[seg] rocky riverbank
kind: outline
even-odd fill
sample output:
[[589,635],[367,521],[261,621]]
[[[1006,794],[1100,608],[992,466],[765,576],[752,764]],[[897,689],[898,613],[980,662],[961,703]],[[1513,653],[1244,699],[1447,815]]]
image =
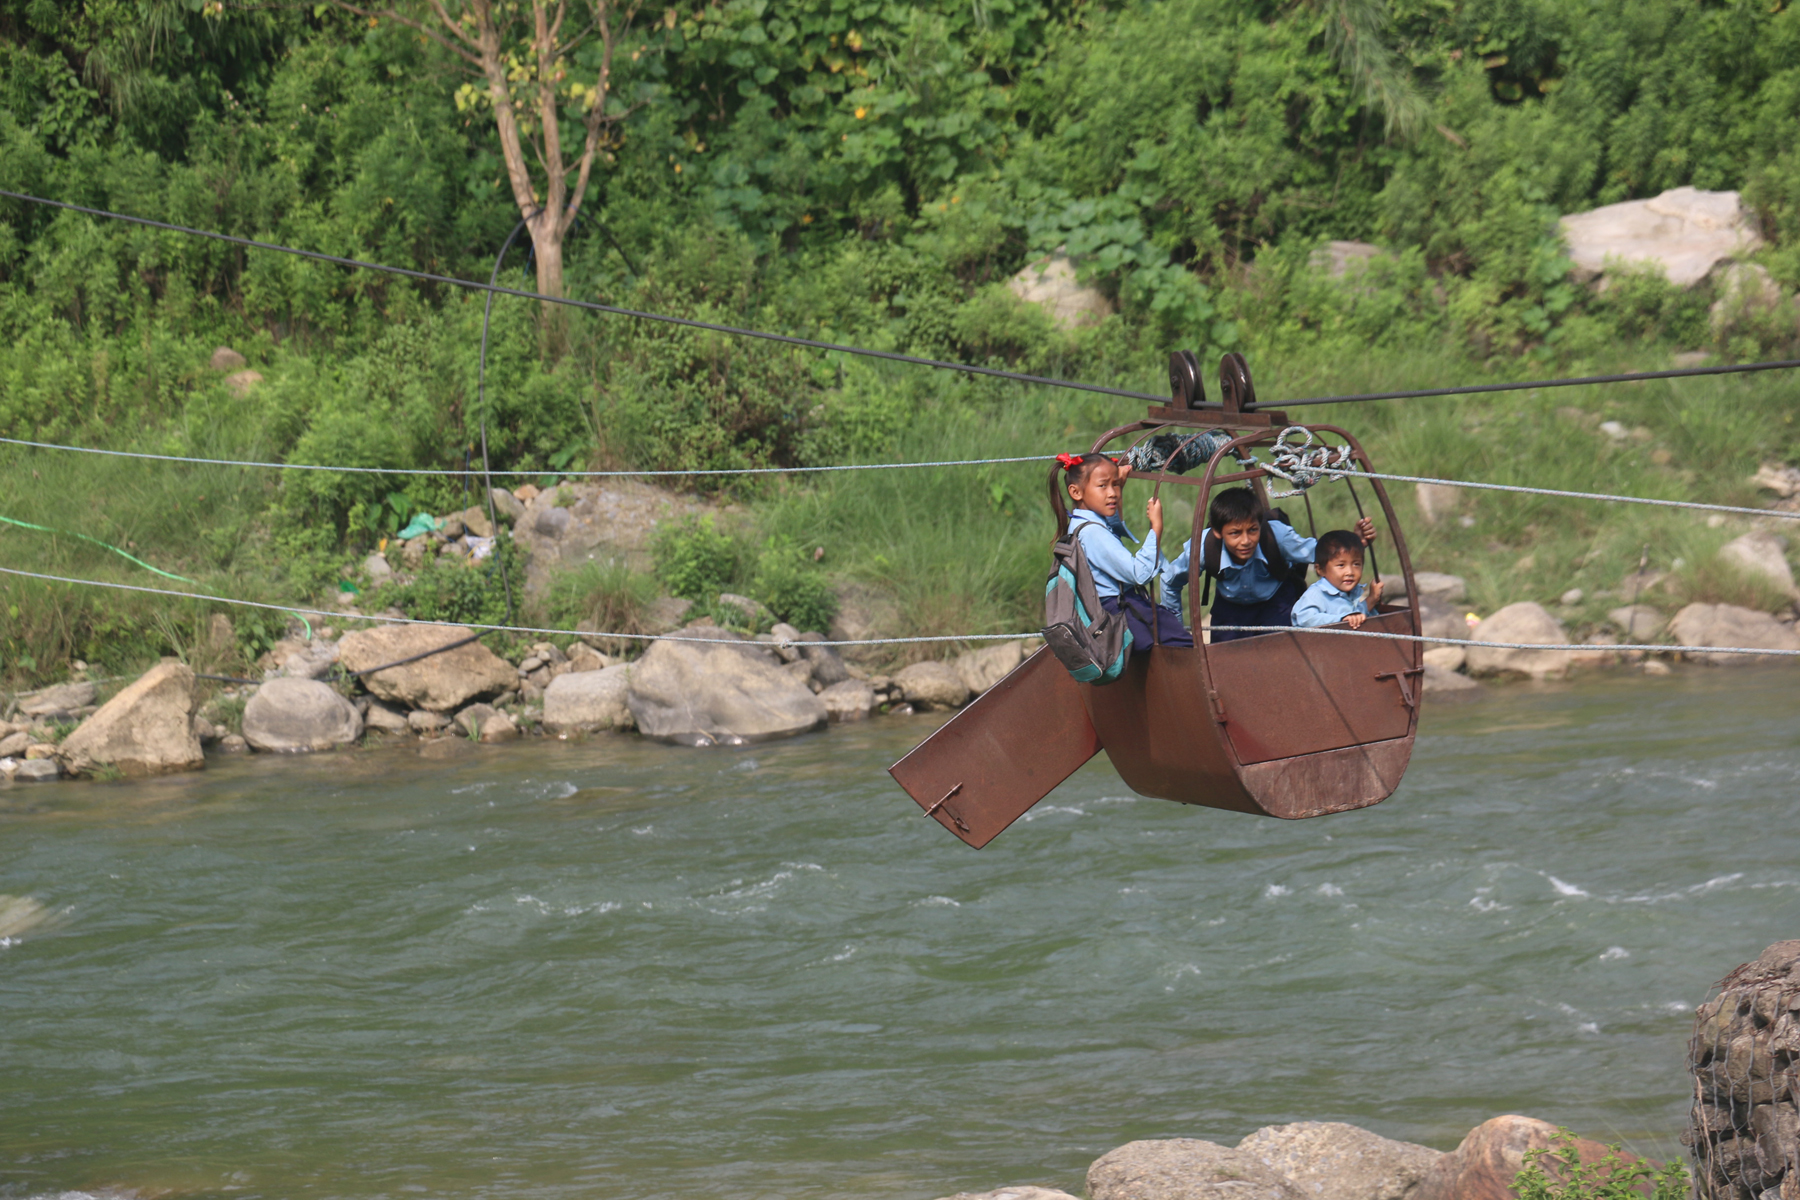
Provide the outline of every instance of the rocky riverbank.
[[[888,673],[848,659],[822,635],[779,624],[758,635],[696,619],[657,637],[633,660],[615,657],[621,642],[597,634],[565,645],[538,641],[504,658],[483,644],[484,635],[450,624],[375,624],[352,610],[343,619],[353,630],[296,625],[260,659],[261,682],[236,681],[216,690],[179,662],[167,660],[101,702],[103,682],[82,678],[16,697],[0,713],[0,779],[35,783],[71,776],[145,775],[201,768],[208,752],[318,752],[374,739],[466,738],[488,743],[620,731],[689,746],[729,745],[783,737],[891,713],[957,709],[995,685],[1037,645],[1034,639],[1006,640],[941,661],[916,662]],[[1532,600],[1510,603],[1484,617],[1465,610],[1468,588],[1459,576],[1426,571],[1415,574],[1417,595],[1391,597],[1419,608],[1425,635],[1446,640],[1425,650],[1425,692],[1441,698],[1478,698],[1486,680],[1564,678],[1572,672],[1609,668],[1667,675],[1676,653],[1618,648],[1628,642],[1800,651],[1793,602],[1774,614],[1726,604],[1687,603],[1669,615],[1665,576],[1650,571],[1622,581],[1604,627],[1572,630],[1559,613]],[[1759,529],[1728,543],[1719,556],[1733,570],[1762,576],[1780,597],[1798,596],[1782,539]],[[1689,649],[1680,656],[1715,667],[1797,660]],[[721,594],[713,610],[744,609],[747,621],[768,622],[753,600]],[[1558,606],[1566,613],[1593,599],[1572,588]],[[215,641],[230,644],[229,622],[216,616]],[[1515,642],[1524,648],[1500,648],[1460,642]],[[1528,647],[1572,644],[1582,650],[1535,650]]]
[[[1086,1200],[1512,1200],[1514,1179],[1526,1165],[1526,1152],[1552,1148],[1557,1126],[1528,1117],[1507,1114],[1487,1121],[1469,1133],[1455,1150],[1445,1153],[1424,1146],[1392,1140],[1346,1123],[1304,1122],[1260,1128],[1232,1147],[1192,1138],[1134,1141],[1097,1158],[1086,1173]],[[960,1193],[944,1200],[1078,1200],[1069,1192],[1033,1185],[1019,1185],[981,1193]],[[1574,1143],[1584,1165],[1599,1163],[1609,1154],[1606,1145],[1579,1138]]]

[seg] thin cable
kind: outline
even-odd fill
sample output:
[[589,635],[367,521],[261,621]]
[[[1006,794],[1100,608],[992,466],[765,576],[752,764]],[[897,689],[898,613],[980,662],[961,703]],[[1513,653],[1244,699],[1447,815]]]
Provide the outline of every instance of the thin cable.
[[1800,511],[1719,505],[1696,502],[1580,492],[1515,485],[1509,485],[1360,471],[1343,473],[1342,478],[1356,477],[1535,495],[1572,499],[1594,500],[1787,519],[1800,519]]
[[568,298],[547,296],[541,293],[334,255],[53,200],[1,189],[3,197],[247,247],[284,253],[341,266],[383,272],[432,283],[564,305],[585,310],[773,342],[1028,383],[1166,403],[1169,396],[1033,375],[774,333]]
[[[762,645],[740,639],[690,637],[682,633],[644,634],[586,630],[526,627],[468,622],[433,621],[376,614],[353,614],[304,608],[198,593],[191,593],[123,583],[72,578],[0,566],[0,574],[53,582],[111,589],[330,618],[339,621],[357,621],[406,625],[449,626],[495,632],[531,633],[585,638],[606,638],[653,641],[665,638],[705,644]],[[839,646],[962,642],[966,641],[1035,639],[1042,635],[1034,631],[1025,633],[948,635],[934,636],[806,641],[791,643],[796,646]]]
[[1470,647],[1559,652],[1600,652],[1639,651],[1651,653],[1736,654],[1800,657],[1800,649],[1788,649],[1635,643],[1608,645],[1573,644],[1544,644],[1488,641],[1437,636],[1401,634],[1329,627],[1210,625],[1206,629],[1219,631],[1288,632],[1347,636]]
[[[561,478],[660,477],[786,474],[949,467],[1047,461],[1047,455],[1033,455],[981,459],[891,463],[849,464],[821,466],[675,470],[557,471],[517,469],[490,472],[502,476],[553,476]],[[302,464],[249,460],[226,460],[84,447],[0,437],[0,443],[32,448],[192,464],[294,470],[415,476],[459,476],[465,472],[433,468],[420,469]]]
[[[495,632],[533,633],[581,638],[611,638],[645,641],[667,639],[702,644],[745,645],[783,644],[750,642],[740,638],[708,638],[687,636],[683,633],[647,634],[509,626],[466,622],[441,622],[389,616],[333,612],[114,582],[80,579],[0,567],[0,573],[50,582],[97,587],[353,621],[408,625],[447,626]],[[1559,652],[1599,652],[1638,651],[1655,653],[1733,654],[1800,657],[1800,650],[1635,643],[1604,645],[1514,643],[1333,628],[1219,625],[1206,627],[1210,630],[1270,632],[1276,631],[1361,637],[1459,646]],[[1002,634],[977,634],[809,641],[790,643],[796,646],[834,646],[943,643],[985,640],[1035,640],[1042,636],[1040,631]]]
[[1313,397],[1278,401],[1267,401],[1245,406],[1245,412],[1313,405],[1528,390],[1699,376],[1712,376],[1800,368],[1800,360],[1779,360],[1753,363],[1565,378],[1526,382],[1460,386],[1444,388]]

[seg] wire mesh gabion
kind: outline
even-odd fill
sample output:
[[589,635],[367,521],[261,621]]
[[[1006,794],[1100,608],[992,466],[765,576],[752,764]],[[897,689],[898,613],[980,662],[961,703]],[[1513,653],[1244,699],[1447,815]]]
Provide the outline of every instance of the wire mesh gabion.
[[1682,1138],[1696,1160],[1696,1190],[1701,1200],[1800,1200],[1800,939],[1772,944],[1761,956],[1729,973],[1696,1012],[1694,1033],[1689,1045],[1689,1070],[1694,1083],[1689,1128]]

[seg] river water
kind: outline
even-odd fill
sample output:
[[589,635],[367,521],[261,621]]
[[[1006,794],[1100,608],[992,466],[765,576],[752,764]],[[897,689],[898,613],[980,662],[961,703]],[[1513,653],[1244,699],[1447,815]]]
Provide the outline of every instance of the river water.
[[1429,710],[1406,783],[1381,807],[1288,824],[1131,797],[1102,757],[984,851],[970,851],[917,813],[882,770],[933,723],[902,717],[751,749],[696,751],[619,739],[487,748],[459,742],[300,759],[215,760],[204,774],[142,783],[36,785],[0,790],[0,894],[9,932],[0,946],[0,1197],[38,1197],[72,1191],[247,1197],[859,1197],[916,1200],[1028,1181],[1079,1190],[1087,1162],[1130,1138],[1196,1136],[1231,1142],[1265,1123],[1334,1118],[1447,1149],[1485,1117],[1523,1111],[1658,1155],[1678,1153],[1688,1012],[1722,973],[1775,939],[1800,935],[1800,695],[1790,668],[1745,668],[1502,688],[1491,699]]

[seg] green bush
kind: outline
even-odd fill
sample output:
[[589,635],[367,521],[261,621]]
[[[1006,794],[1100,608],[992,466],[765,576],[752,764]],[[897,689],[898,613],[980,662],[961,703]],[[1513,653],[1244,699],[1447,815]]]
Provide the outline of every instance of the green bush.
[[736,539],[717,529],[712,516],[692,517],[660,530],[653,544],[656,576],[672,595],[704,604],[712,602],[720,592],[730,590],[738,581],[743,565],[742,548]]
[[413,619],[451,623],[509,624],[506,592],[509,582],[515,611],[523,596],[524,574],[523,557],[509,535],[501,534],[493,555],[481,562],[429,556],[411,582],[390,584],[378,589],[367,603],[372,608],[395,605]]
[[1525,1151],[1525,1166],[1516,1176],[1512,1188],[1520,1200],[1688,1200],[1692,1183],[1684,1165],[1677,1158],[1659,1168],[1646,1160],[1624,1157],[1618,1145],[1609,1145],[1605,1156],[1595,1163],[1582,1164],[1575,1135],[1565,1127],[1552,1137],[1553,1147]]
[[580,628],[584,622],[593,630],[628,634],[653,632],[645,626],[644,618],[661,593],[656,579],[634,571],[625,562],[612,560],[605,562],[591,562],[553,577],[545,593],[543,609],[547,623],[554,628]]
[[827,579],[809,554],[785,539],[770,538],[759,554],[752,583],[754,598],[766,605],[776,617],[803,631],[827,632],[837,609],[836,597]]

